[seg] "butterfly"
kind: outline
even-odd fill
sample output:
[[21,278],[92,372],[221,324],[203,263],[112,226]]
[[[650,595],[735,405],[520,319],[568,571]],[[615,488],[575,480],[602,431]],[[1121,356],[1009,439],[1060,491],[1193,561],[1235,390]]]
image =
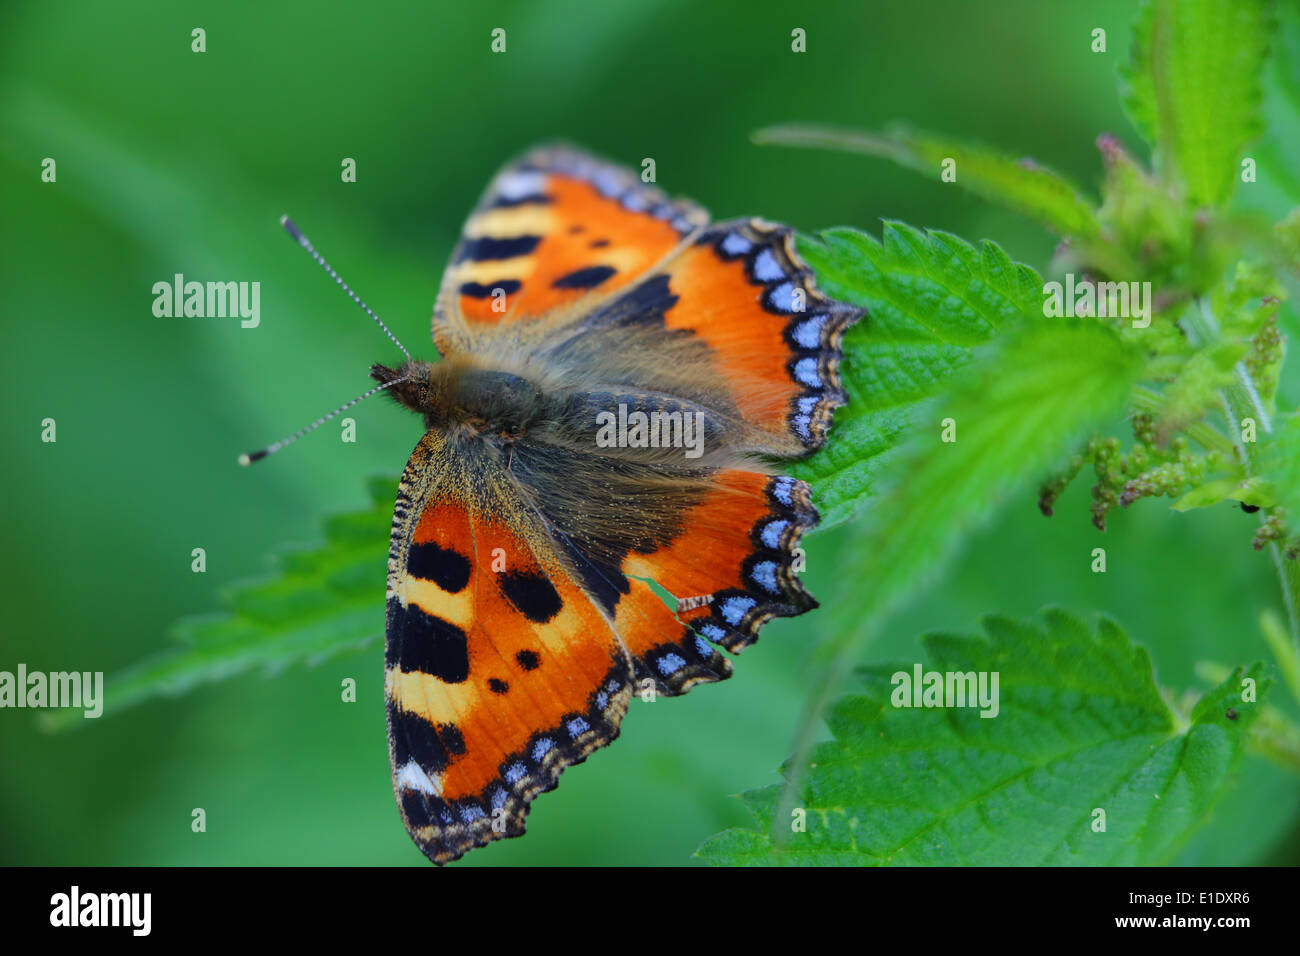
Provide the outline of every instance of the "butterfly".
[[370,368],[379,388],[424,419],[424,430],[401,477],[394,511],[387,572],[385,686],[390,760],[396,801],[410,837],[431,861],[442,865],[494,840],[522,835],[530,802],[556,786],[561,772],[615,739],[635,692],[673,696],[733,674],[728,658],[753,643],[765,622],[818,607],[798,580],[801,536],[819,521],[806,484],[774,466],[822,447],[835,409],[847,401],[839,373],[841,336],[864,313],[819,293],[788,228],[754,218],[714,223],[697,204],[669,198],[634,173],[564,145],[529,152],[495,176],[464,227],[436,299],[431,335],[442,360]]

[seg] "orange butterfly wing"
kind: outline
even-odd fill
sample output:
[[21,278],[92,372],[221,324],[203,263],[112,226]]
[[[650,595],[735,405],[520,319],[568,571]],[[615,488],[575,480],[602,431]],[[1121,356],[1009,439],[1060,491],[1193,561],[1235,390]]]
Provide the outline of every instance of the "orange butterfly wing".
[[587,297],[590,293],[609,294],[640,278],[708,220],[707,213],[691,202],[670,199],[642,183],[634,174],[563,146],[538,148],[496,176],[464,227],[463,236],[444,275],[434,319],[434,340],[441,353],[472,348],[475,327],[546,317]]
[[674,301],[663,314],[667,331],[688,331],[710,348],[717,378],[746,421],[760,430],[774,443],[770,450],[796,457],[822,445],[833,411],[847,400],[839,376],[840,344],[844,332],[863,312],[825,297],[816,287],[813,274],[797,255],[791,230],[756,218],[715,224],[699,235],[692,245],[663,266]]
[[400,484],[389,561],[386,685],[391,764],[395,793],[408,832],[430,859],[442,864],[495,839],[522,834],[527,805],[538,794],[554,787],[560,771],[616,737],[630,694],[631,670],[627,655],[609,625],[546,545],[508,491],[470,471],[441,434],[430,430],[417,446]]
[[[798,615],[818,605],[797,580],[802,552],[797,548],[803,532],[816,525],[817,517],[808,500],[808,486],[791,478],[729,469],[716,475],[716,485],[699,503],[685,513],[682,532],[650,551],[629,553],[620,566],[619,575],[629,582],[629,591],[617,604],[616,630],[634,660],[636,683],[652,680],[658,693],[678,695],[699,684],[728,678],[732,672],[731,664],[712,647],[715,643],[736,654],[754,641],[762,625],[772,618]],[[678,600],[672,611],[641,581],[651,579]]]

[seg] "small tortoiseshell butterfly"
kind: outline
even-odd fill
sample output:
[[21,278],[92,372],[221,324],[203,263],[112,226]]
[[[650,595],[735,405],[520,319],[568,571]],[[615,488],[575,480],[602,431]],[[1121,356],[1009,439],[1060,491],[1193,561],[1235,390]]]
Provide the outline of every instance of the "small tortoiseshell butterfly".
[[[753,218],[710,225],[704,209],[667,197],[632,174],[567,146],[533,151],[498,174],[471,215],[444,278],[433,317],[433,341],[443,360],[371,367],[380,388],[424,419],[425,430],[402,475],[394,512],[387,578],[386,689],[390,758],[396,799],[410,836],[430,860],[441,865],[495,839],[521,835],[530,801],[556,786],[561,771],[614,739],[635,689],[670,695],[731,676],[731,664],[715,647],[735,653],[750,645],[769,618],[797,615],[817,606],[792,568],[800,536],[818,521],[806,483],[777,473],[771,462],[805,456],[822,445],[834,410],[846,401],[838,373],[841,336],[862,312],[821,295],[796,251],[790,229]],[[339,280],[302,235],[286,220],[290,232]],[[671,608],[650,581],[677,599]]]

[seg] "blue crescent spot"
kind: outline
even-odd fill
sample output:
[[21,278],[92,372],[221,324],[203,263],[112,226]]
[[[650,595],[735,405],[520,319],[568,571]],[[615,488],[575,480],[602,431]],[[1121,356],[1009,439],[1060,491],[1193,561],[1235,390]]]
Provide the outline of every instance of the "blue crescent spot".
[[721,247],[722,251],[731,256],[738,256],[748,253],[753,247],[751,242],[743,236],[735,232],[730,232],[724,238],[721,243]]
[[779,547],[781,536],[790,522],[784,520],[771,521],[766,525],[761,533],[761,539],[765,546],[774,549]]
[[686,661],[680,655],[673,653],[667,653],[658,659],[656,663],[657,668],[664,676],[668,676],[672,674],[686,666]]
[[757,603],[754,599],[746,597],[732,597],[724,601],[721,609],[721,613],[724,620],[733,625],[737,625],[748,611],[754,607]]
[[775,310],[786,313],[795,312],[793,301],[795,285],[788,281],[776,286],[768,293],[768,304]]
[[821,339],[821,334],[827,318],[825,314],[816,314],[811,316],[796,327],[793,333],[794,340],[801,348],[810,349],[819,347]]
[[531,754],[533,760],[540,762],[545,755],[554,747],[554,741],[549,738],[542,738],[535,743]]
[[773,282],[785,277],[785,273],[781,268],[775,256],[770,248],[764,248],[755,256],[753,264],[753,275],[756,280],[765,283]]
[[756,564],[751,573],[752,580],[769,593],[780,594],[776,578],[776,563],[771,561],[764,561]]
[[799,359],[794,368],[794,374],[798,381],[811,387],[820,387],[822,383],[818,373],[818,361],[813,358]]

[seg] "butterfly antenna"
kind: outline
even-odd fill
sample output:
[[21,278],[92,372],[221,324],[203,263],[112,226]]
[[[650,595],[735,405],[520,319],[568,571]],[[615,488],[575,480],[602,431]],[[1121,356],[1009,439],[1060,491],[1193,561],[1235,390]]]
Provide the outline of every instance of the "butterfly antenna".
[[293,239],[312,256],[315,261],[325,270],[356,304],[362,308],[379,326],[410,361],[412,357],[405,347],[384,323],[353,291],[317,251],[308,239],[288,216],[284,214],[281,218],[281,224]]
[[250,453],[241,454],[238,460],[240,465],[246,466],[265,458],[298,440],[346,410],[382,390],[406,381],[406,377],[400,377],[374,387],[295,433],[260,450]]

